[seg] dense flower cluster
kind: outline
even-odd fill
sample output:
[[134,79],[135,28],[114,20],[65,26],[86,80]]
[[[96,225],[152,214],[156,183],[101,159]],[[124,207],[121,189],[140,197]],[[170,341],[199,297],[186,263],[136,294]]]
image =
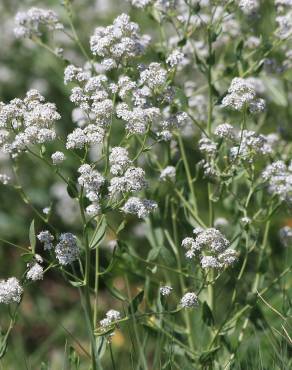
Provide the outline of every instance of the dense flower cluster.
[[43,279],[44,271],[43,266],[42,268],[41,264],[43,261],[43,260],[40,256],[36,255],[36,261],[31,262],[33,263],[28,264],[29,269],[26,274],[26,279],[34,281],[41,280]]
[[65,160],[65,156],[63,152],[58,151],[54,153],[53,153],[51,157],[52,161],[54,165],[57,165],[61,163]]
[[113,147],[109,156],[110,170],[110,172],[114,175],[122,175],[126,169],[131,163],[127,149],[122,147]]
[[121,209],[124,213],[127,213],[135,215],[139,217],[140,218],[144,218],[148,216],[150,212],[154,211],[158,207],[156,202],[146,199],[140,199],[136,197],[132,197],[130,198],[129,198]]
[[4,184],[2,185],[7,185],[11,180],[10,176],[9,176],[5,174],[0,174],[0,183]]
[[222,103],[222,107],[228,107],[235,110],[240,111],[244,108],[249,108],[250,112],[254,113],[263,111],[265,108],[265,102],[263,99],[257,98],[255,89],[252,83],[246,79],[236,77],[238,78],[233,79],[230,86],[228,90],[228,94],[223,98]]
[[176,176],[176,170],[174,166],[167,166],[161,171],[160,176],[160,180],[163,181],[170,180],[174,180]]
[[56,136],[55,130],[54,128],[55,122],[61,118],[59,114],[56,110],[56,106],[51,103],[44,103],[44,97],[36,90],[31,90],[27,92],[26,96],[23,100],[19,99],[12,99],[9,104],[0,103],[0,150],[6,153],[13,154],[26,150],[29,145],[36,144],[42,144],[54,140]]
[[259,4],[258,0],[240,0],[239,5],[239,6],[242,10],[244,13],[249,14],[258,10]]
[[73,262],[77,259],[78,259],[80,251],[78,246],[77,245],[77,241],[76,236],[71,233],[62,233],[59,238],[59,241],[55,248],[55,251],[56,257],[60,264],[63,265],[71,264]]
[[147,184],[145,180],[145,172],[142,168],[130,167],[125,171],[124,176],[117,177],[113,177],[110,182],[109,191],[111,195],[115,195],[119,193],[127,193],[136,192],[141,190],[145,188]]
[[279,231],[279,237],[282,244],[286,247],[292,245],[292,228],[288,226],[283,226]]
[[180,305],[184,308],[193,308],[198,306],[199,304],[198,298],[196,294],[192,292],[188,292],[182,297],[180,301]]
[[124,63],[129,59],[138,56],[143,53],[145,48],[150,41],[150,37],[146,35],[141,36],[139,32],[139,28],[138,24],[131,22],[129,16],[126,14],[120,14],[114,21],[112,25],[105,27],[97,27],[93,35],[90,40],[90,47],[93,54],[102,58],[102,65],[108,70],[118,67],[120,63]]
[[100,189],[104,183],[105,179],[97,170],[92,169],[89,164],[85,164],[80,166],[78,170],[80,177],[78,178],[78,182],[85,190],[85,194],[86,196],[92,204],[87,208],[87,212],[91,215],[95,215],[99,213],[100,209],[99,201],[100,199],[100,192],[99,194]]
[[284,161],[280,160],[275,162],[274,162],[266,167],[262,174],[264,180],[268,185],[268,191],[272,194],[278,196],[280,200],[291,204],[292,200],[292,162],[287,166]]
[[44,249],[47,250],[51,250],[53,247],[53,243],[54,237],[49,231],[45,230],[46,231],[41,231],[37,236],[40,242],[44,244]]
[[[53,242],[54,238],[52,234],[46,230],[40,232],[37,237],[40,241],[40,242],[44,244],[44,250],[50,250],[54,249],[55,254],[57,259],[61,265],[65,265],[70,264],[76,260],[79,256],[80,251],[77,244],[77,240],[76,236],[71,233],[61,233],[58,239],[58,242],[54,248]],[[36,261],[40,263],[42,261]]]
[[234,127],[228,123],[224,123],[219,125],[215,128],[214,135],[220,138],[228,139],[233,140],[235,139],[235,136]]
[[[19,38],[29,38],[58,58],[54,41],[68,43],[61,59],[65,62],[64,81],[70,101],[74,106],[72,113],[73,128],[64,140],[61,136],[51,147],[42,145],[56,140],[55,123],[61,118],[54,104],[48,103],[37,90],[29,90],[24,99],[13,99],[8,104],[0,103],[0,148],[13,165],[13,186],[36,215],[54,234],[45,229],[36,236],[46,255],[47,268],[32,242],[33,222],[29,234],[31,244],[24,256],[27,262],[23,280],[25,285],[43,279],[45,272],[52,268],[59,269],[73,286],[79,286],[87,322],[88,338],[95,338],[98,311],[99,275],[115,278],[131,269],[142,280],[147,271],[145,298],[141,291],[133,302],[139,303],[139,312],[134,313],[135,339],[139,342],[136,325],[151,323],[159,331],[163,326],[166,334],[175,318],[171,315],[163,316],[173,303],[173,289],[178,286],[184,294],[174,312],[181,316],[180,309],[198,307],[200,299],[204,300],[203,321],[213,320],[218,332],[211,340],[194,346],[192,331],[195,320],[185,311],[185,321],[180,319],[179,337],[172,358],[185,352],[183,367],[195,368],[198,363],[212,367],[221,358],[198,353],[203,348],[224,348],[223,358],[230,355],[221,343],[229,317],[222,323],[214,312],[213,300],[220,296],[224,279],[217,279],[223,274],[229,275],[232,293],[225,295],[234,321],[234,327],[240,334],[236,309],[249,303],[244,297],[239,299],[237,292],[246,272],[248,276],[244,292],[261,290],[267,279],[253,279],[267,254],[271,218],[282,202],[292,205],[292,164],[286,134],[290,100],[288,70],[292,65],[292,54],[289,42],[292,34],[292,0],[274,0],[274,28],[265,34],[260,12],[266,5],[258,0],[219,1],[199,0],[127,0],[135,7],[143,11],[159,29],[159,35],[152,31],[155,40],[149,48],[151,37],[140,32],[140,26],[123,13],[116,17],[110,25],[97,27],[87,43],[83,45],[84,38],[75,27],[75,15],[70,0],[63,3],[71,28],[64,29],[56,13],[50,10],[35,8],[17,14],[15,34]],[[18,155],[28,150],[61,181],[53,185],[42,205],[36,197],[26,195],[18,171],[21,161]],[[123,305],[126,317],[111,308],[100,322],[100,334],[108,339],[120,321],[125,324],[134,317],[130,306]],[[0,282],[0,303],[20,303],[23,288],[16,277]],[[275,105],[285,107],[277,133],[270,132]],[[278,237],[285,248],[292,244],[292,227],[284,226],[279,231]],[[80,240],[71,232],[61,232],[56,221],[58,217],[78,233]],[[234,265],[241,250],[246,258],[240,258],[238,271],[230,274],[224,270]],[[47,31],[64,30],[59,40],[48,39]],[[193,223],[205,227],[196,227],[191,235],[184,238],[186,228]],[[141,256],[134,252],[140,241],[146,247]],[[0,183],[7,184],[11,181],[8,175],[0,174]],[[105,285],[110,294],[118,296],[110,282]],[[243,335],[230,354],[233,360]],[[268,206],[263,202],[266,189],[269,193]],[[178,278],[178,284],[163,286],[159,277],[170,285]],[[94,362],[100,354],[93,346]],[[173,334],[164,336],[166,347]],[[253,266],[249,259],[254,256],[258,262]],[[186,258],[182,262],[179,255],[183,250]],[[29,146],[39,144],[32,153]],[[155,290],[156,300],[152,296],[152,286]],[[127,279],[125,288],[131,293]],[[125,239],[132,233],[129,244]],[[182,239],[180,251],[177,241]],[[227,91],[226,80],[231,82]]]
[[232,159],[239,158],[242,160],[246,160],[252,162],[257,159],[258,154],[262,156],[264,155],[271,154],[273,150],[266,137],[251,130],[244,130],[238,133],[237,146],[232,147],[230,150],[230,156]]
[[19,12],[16,14],[15,21],[17,26],[14,30],[16,37],[21,38],[28,37],[30,38],[34,36],[41,36],[43,26],[49,30],[58,30],[63,29],[63,25],[59,21],[57,14],[54,11],[50,10],[33,7],[26,12]]
[[164,286],[160,287],[160,291],[159,289],[161,295],[164,296],[169,296],[171,293],[173,289],[171,286]]
[[121,319],[121,315],[119,311],[111,309],[106,313],[106,317],[100,321],[100,326],[104,329],[105,329],[112,325],[116,321],[120,320]]
[[20,282],[14,277],[8,278],[10,279],[0,281],[0,303],[9,304],[14,302],[19,303],[23,292],[23,288],[21,287]]
[[220,231],[214,228],[203,229],[201,228],[195,228],[194,231],[195,237],[186,237],[182,242],[182,246],[186,251],[186,257],[188,258],[199,257],[203,269],[216,268],[216,269],[232,265],[236,260],[236,250],[229,248],[230,243],[223,235]]

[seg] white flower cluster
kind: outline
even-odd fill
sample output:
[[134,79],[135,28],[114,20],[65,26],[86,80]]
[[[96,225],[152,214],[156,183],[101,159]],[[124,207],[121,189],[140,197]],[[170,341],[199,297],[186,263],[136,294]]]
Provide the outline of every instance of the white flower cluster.
[[38,263],[34,263],[30,268],[27,273],[26,276],[28,280],[36,281],[39,280],[43,279],[43,273],[44,275],[43,267]]
[[126,213],[136,215],[140,218],[144,218],[148,216],[150,212],[151,212],[157,209],[157,203],[151,200],[145,199],[140,199],[136,197],[132,197],[130,198],[129,198],[121,209],[124,213]]
[[235,135],[234,128],[233,126],[227,123],[224,123],[217,126],[214,131],[214,135],[220,138],[228,139],[233,140],[235,139]]
[[240,0],[239,5],[239,6],[241,9],[245,14],[249,14],[254,12],[258,10],[259,6],[259,4],[258,0]]
[[214,227],[220,230],[225,229],[230,225],[227,219],[223,217],[219,217],[214,220]]
[[17,12],[15,19],[16,26],[14,30],[15,36],[18,38],[30,38],[34,36],[38,36],[38,37],[42,35],[42,30],[44,27],[50,30],[58,30],[63,29],[63,25],[59,21],[57,14],[51,10],[43,9],[32,7],[26,12]]
[[187,258],[192,258],[196,256],[200,258],[201,265],[203,269],[214,268],[221,268],[232,265],[236,260],[236,250],[229,248],[230,243],[223,235],[220,231],[214,228],[203,229],[201,228],[197,228],[193,230],[195,237],[186,237],[182,242],[182,247],[186,250],[186,254],[185,254]]
[[180,301],[180,305],[184,308],[193,308],[198,306],[199,304],[198,298],[196,294],[193,292],[188,292],[182,297]]
[[292,228],[288,226],[283,226],[279,231],[279,236],[280,240],[283,245],[283,246],[287,247],[291,245],[292,245]]
[[116,109],[117,117],[121,119],[126,122],[125,126],[127,131],[130,133],[139,134],[144,134],[146,131],[148,126],[152,121],[155,117],[156,119],[159,115],[159,111],[156,111],[152,108],[147,108],[143,109],[142,107],[134,107],[131,111],[131,107],[125,103],[119,103]]
[[56,257],[61,265],[65,265],[70,264],[76,260],[79,256],[80,251],[78,246],[77,245],[77,241],[76,236],[71,233],[62,233],[59,238],[59,243],[56,245],[55,250]]
[[54,237],[49,231],[45,230],[46,231],[41,231],[37,236],[40,242],[44,244],[44,250],[51,250],[53,247],[53,243]]
[[126,14],[121,14],[114,20],[112,25],[105,27],[97,27],[90,39],[90,47],[93,54],[102,58],[102,64],[109,69],[118,67],[121,62],[123,63],[132,58],[143,54],[145,49],[150,41],[150,37],[146,35],[141,36],[138,24],[130,21],[130,17]]
[[113,177],[110,181],[109,191],[111,196],[117,195],[121,193],[130,193],[139,191],[143,189],[148,185],[145,179],[145,172],[142,168],[136,167],[129,167],[122,176],[117,177]]
[[104,329],[105,329],[112,325],[116,321],[120,320],[121,319],[121,315],[119,311],[111,309],[106,313],[106,317],[100,321],[100,326]]
[[159,178],[162,181],[172,180],[171,181],[175,180],[176,174],[176,168],[173,166],[167,166],[162,170]]
[[173,50],[166,60],[166,62],[171,68],[175,67],[179,65],[183,62],[184,58],[184,55],[180,50],[176,49],[174,50]]
[[288,6],[292,7],[292,0],[275,0],[275,6],[278,7],[283,7]]
[[160,287],[160,291],[159,289],[161,295],[164,296],[169,296],[171,293],[173,289],[171,286],[164,286]]
[[252,162],[257,159],[259,155],[264,156],[272,153],[273,149],[266,136],[262,135],[250,130],[244,130],[238,133],[237,146],[232,147],[230,150],[230,155],[231,159],[236,159],[238,158],[245,161]]
[[292,201],[292,160],[289,165],[286,165],[284,161],[280,160],[275,162],[274,162],[266,167],[262,174],[263,179],[268,185],[268,191],[273,195],[277,195],[281,201],[286,202],[291,205]]
[[263,99],[257,98],[256,92],[253,84],[246,79],[236,77],[232,81],[230,86],[228,90],[228,94],[223,98],[222,102],[222,106],[230,108],[239,111],[243,110],[244,107],[246,107],[253,113],[262,112],[265,108],[265,102]]
[[217,150],[217,145],[213,141],[206,137],[202,137],[199,142],[199,150],[203,153],[210,156],[214,156],[216,154]]
[[145,69],[141,71],[140,76],[140,84],[148,86],[151,89],[156,89],[163,88],[165,83],[166,83],[167,78],[167,74],[166,70],[162,68],[160,63],[154,62],[153,62]]
[[8,304],[15,303],[19,303],[21,299],[21,296],[23,292],[23,288],[21,286],[19,281],[15,277],[11,277],[6,280],[1,280],[0,283],[0,303]]
[[4,185],[7,185],[11,180],[10,176],[9,176],[5,174],[0,174],[0,183]]
[[287,13],[289,14],[281,15],[280,15],[276,17],[276,21],[278,25],[278,28],[276,33],[279,38],[281,39],[285,39],[289,38],[292,34],[292,22],[291,18],[292,16],[292,11],[291,11]]
[[43,263],[43,260],[41,256],[37,254],[36,254],[33,262],[30,262],[28,265],[29,269],[26,274],[26,279],[34,281],[41,280],[43,279],[44,271],[43,266],[42,268],[41,263]]
[[[54,250],[56,255],[57,259],[61,265],[65,265],[70,264],[75,261],[79,256],[79,252],[80,254],[79,248],[77,244],[77,240],[76,236],[71,233],[63,233],[59,236],[57,245]],[[44,244],[44,250],[50,250],[54,248],[53,243],[54,237],[49,231],[45,230],[40,232],[37,237],[40,241],[40,242]]]
[[109,158],[110,166],[110,172],[113,174],[119,174],[120,176],[113,177],[110,181],[109,192],[111,196],[115,196],[121,193],[126,193],[139,191],[145,188],[147,185],[145,178],[145,172],[142,168],[130,166],[131,162],[128,152],[125,148],[119,147],[113,147],[110,154]]
[[133,6],[139,9],[143,9],[144,8],[153,2],[153,0],[129,0],[132,6]]
[[53,165],[57,165],[62,163],[65,159],[65,156],[63,152],[59,151],[56,152],[51,155],[51,160],[52,158]]
[[56,110],[56,106],[51,103],[44,103],[44,97],[36,90],[31,90],[27,92],[26,96],[23,100],[19,99],[14,99],[7,104],[0,103],[0,150],[6,153],[14,154],[24,150],[31,144],[42,144],[54,140],[56,136],[54,128],[55,122],[61,118],[59,114]]
[[100,196],[99,192],[101,187],[105,181],[104,177],[96,170],[92,169],[89,164],[84,164],[79,167],[78,171],[80,175],[78,179],[78,183],[85,189],[85,194],[86,196],[92,204],[88,206],[86,210],[89,215],[93,216],[97,215],[100,211],[100,206],[99,204]]
[[76,67],[72,65],[66,67],[64,74],[64,80],[66,84],[70,82],[76,83],[78,86],[73,87],[71,91],[70,100],[78,106],[78,112],[79,118],[77,119],[78,123],[82,123],[82,127],[76,128],[73,132],[68,135],[66,145],[67,149],[81,149],[87,144],[91,145],[95,144],[102,143],[105,133],[105,128],[109,125],[114,112],[113,95],[116,91],[117,88],[115,84],[110,84],[106,75],[100,74],[96,76],[91,74],[93,72],[85,68]]
[[122,175],[125,171],[128,166],[132,163],[130,159],[129,160],[129,155],[127,149],[122,147],[113,147],[111,150],[109,157],[110,168],[110,172],[114,175]]
[[199,162],[198,163],[199,168],[202,168],[203,172],[205,178],[212,180],[214,180],[220,176],[220,174],[217,169],[215,165],[213,160],[209,161],[204,159]]
[[277,13],[276,22],[278,26],[278,27],[276,31],[276,36],[283,40],[290,38],[292,34],[292,4],[291,0],[276,0],[275,2]]

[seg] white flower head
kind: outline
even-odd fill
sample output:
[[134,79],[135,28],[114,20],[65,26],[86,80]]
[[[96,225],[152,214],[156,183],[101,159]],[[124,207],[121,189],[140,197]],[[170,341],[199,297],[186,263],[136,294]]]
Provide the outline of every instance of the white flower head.
[[44,271],[42,266],[38,263],[34,263],[29,269],[27,272],[26,277],[29,280],[35,281],[38,280],[42,280],[43,278]]
[[12,277],[5,280],[1,280],[0,283],[0,303],[8,304],[13,303],[18,303],[20,302],[22,293],[23,293],[23,289],[19,282],[17,278],[13,277]]
[[56,151],[56,152],[52,154],[51,158],[54,165],[57,165],[61,163],[65,160],[65,156],[63,152],[59,151]]
[[196,294],[192,292],[188,292],[182,297],[180,301],[180,305],[184,308],[193,308],[198,306],[199,304],[198,298]]
[[159,289],[161,295],[164,296],[169,296],[171,293],[173,289],[172,287],[168,286],[164,286],[160,287],[160,291]]

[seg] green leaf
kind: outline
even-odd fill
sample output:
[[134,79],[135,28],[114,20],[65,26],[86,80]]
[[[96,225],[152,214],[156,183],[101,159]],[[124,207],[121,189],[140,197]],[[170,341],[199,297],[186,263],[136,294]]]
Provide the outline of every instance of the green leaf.
[[168,248],[167,248],[163,246],[161,247],[160,248],[160,254],[166,263],[166,265],[173,266],[175,262],[175,259],[173,255]]
[[271,100],[276,104],[280,106],[285,107],[288,105],[287,99],[285,95],[285,90],[284,92],[283,84],[281,83],[277,80],[271,78],[265,77],[264,76],[263,81],[267,89],[267,92]]
[[204,365],[211,364],[213,360],[214,356],[216,353],[220,348],[220,346],[218,346],[206,351],[204,351],[199,358],[199,360],[200,364]]
[[186,45],[187,40],[185,37],[181,39],[177,44],[179,47],[182,47]]
[[67,186],[67,192],[69,196],[73,199],[77,198],[78,196],[78,190],[75,184],[69,183]]
[[46,146],[45,145],[41,145],[41,147],[40,152],[42,158],[46,152]]
[[143,290],[139,292],[133,299],[130,304],[131,309],[130,311],[131,313],[135,313],[138,309],[138,307],[142,301],[144,296],[144,290]]
[[104,279],[103,281],[105,285],[111,294],[116,298],[122,301],[128,301],[126,297],[116,288],[115,288],[111,282],[110,283],[106,280],[108,279]]
[[89,249],[95,249],[102,240],[106,234],[107,222],[105,217],[103,217],[102,221],[98,228],[94,234],[93,238],[91,239],[89,247],[91,248]]
[[160,253],[160,247],[152,249],[151,249],[148,254],[147,259],[147,261],[155,261],[159,255]]
[[29,232],[29,239],[31,248],[33,253],[35,253],[36,242],[35,225],[35,220],[33,219],[30,225]]
[[211,52],[213,53],[207,57],[206,61],[209,66],[213,66],[215,63],[216,58],[215,57],[215,52]]
[[102,358],[106,352],[106,346],[107,340],[102,336],[101,336],[97,338],[96,343],[97,351],[99,359],[103,359]]
[[237,44],[235,53],[236,55],[237,60],[241,58],[243,48],[244,44],[244,41],[241,39],[238,44]]
[[79,369],[80,363],[80,359],[74,348],[71,345],[69,348],[69,362],[72,367],[70,368],[73,369],[73,365],[75,369]]
[[95,331],[95,336],[100,337],[111,334],[115,329],[115,327],[116,326],[112,325],[106,330],[103,330],[99,332],[100,331]]
[[112,269],[114,265],[115,260],[114,256],[115,258],[115,252],[116,254],[117,247],[115,247],[113,251],[112,257],[110,262],[106,269],[105,269],[101,272],[97,274],[100,275],[104,275],[110,272]]
[[4,336],[2,340],[1,338],[0,347],[0,359],[3,358],[3,357],[6,353],[7,349],[7,338],[8,340],[7,336]]
[[80,287],[85,285],[83,281],[82,282],[78,281],[73,281],[69,280],[69,282],[72,286],[76,287]]
[[117,235],[125,228],[127,221],[125,220],[123,220],[116,231],[116,235]]
[[179,88],[175,87],[175,98],[178,99],[183,109],[184,108],[188,106],[188,99],[185,94],[183,90]]
[[34,257],[34,253],[33,253],[27,252],[29,253],[25,253],[21,254],[21,257],[25,263],[27,263],[31,261]]
[[202,318],[204,323],[208,326],[213,326],[214,324],[214,318],[211,310],[206,301],[204,301],[202,308]]

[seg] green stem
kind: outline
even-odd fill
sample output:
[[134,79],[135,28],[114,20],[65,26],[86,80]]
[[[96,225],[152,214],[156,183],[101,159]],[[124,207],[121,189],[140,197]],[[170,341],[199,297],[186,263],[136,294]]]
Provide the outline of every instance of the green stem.
[[188,184],[189,189],[191,193],[191,197],[194,208],[194,211],[197,215],[197,203],[193,185],[192,178],[185,150],[182,138],[180,134],[176,137],[178,137],[178,141],[180,150],[186,173]]
[[[211,64],[212,52],[211,28],[211,24],[208,27],[208,52],[209,58],[207,78],[208,84],[208,109],[207,132],[210,137],[212,133],[212,117],[213,113],[212,82],[212,62]],[[211,183],[208,183],[208,197],[209,219],[209,227],[212,228],[214,223],[214,208],[212,198],[212,187]],[[209,306],[212,312],[214,311],[214,284],[208,284],[208,290]],[[209,278],[211,282],[214,278],[214,274],[212,268],[209,273]]]

